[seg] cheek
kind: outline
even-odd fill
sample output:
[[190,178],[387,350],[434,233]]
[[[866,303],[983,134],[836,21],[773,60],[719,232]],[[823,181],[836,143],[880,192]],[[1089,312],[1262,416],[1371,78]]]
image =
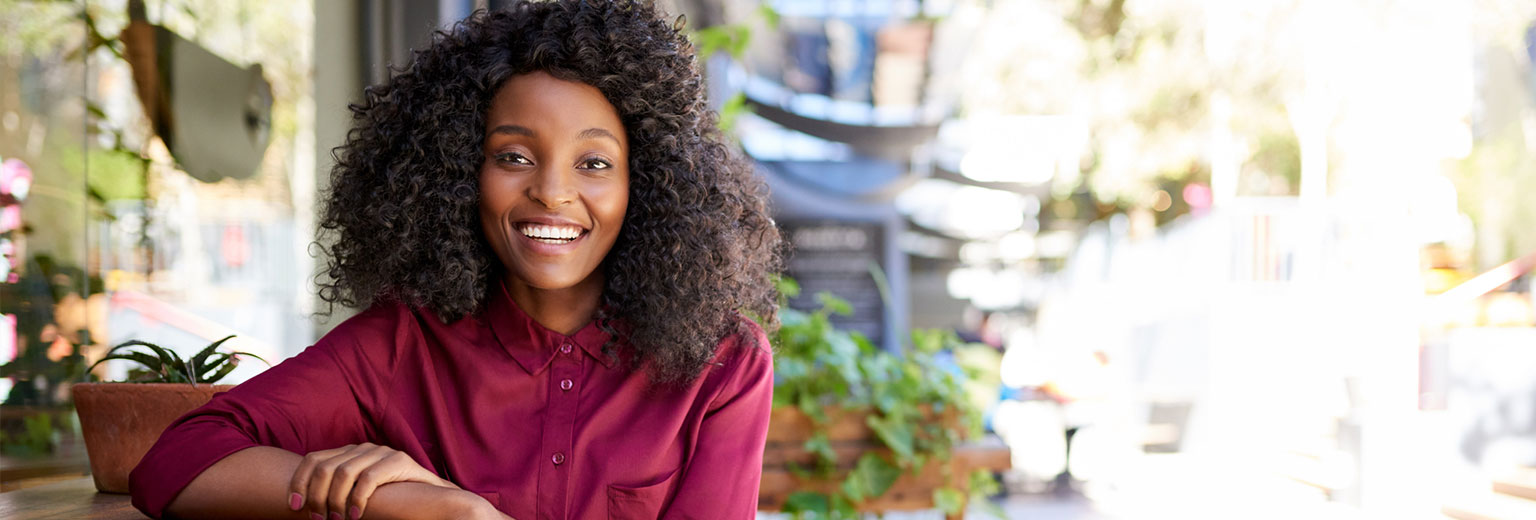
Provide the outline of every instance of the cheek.
[[629,197],[629,188],[627,182],[623,185],[618,187],[615,195],[605,209],[606,217],[615,227],[621,227],[626,216]]
[[499,244],[505,239],[502,220],[506,212],[507,202],[501,192],[482,184],[478,205],[479,219],[484,237],[491,244]]
[[502,214],[510,203],[509,196],[512,192],[511,186],[507,186],[505,182],[499,182],[492,176],[482,175],[478,186],[479,194],[479,207],[482,215],[493,216]]

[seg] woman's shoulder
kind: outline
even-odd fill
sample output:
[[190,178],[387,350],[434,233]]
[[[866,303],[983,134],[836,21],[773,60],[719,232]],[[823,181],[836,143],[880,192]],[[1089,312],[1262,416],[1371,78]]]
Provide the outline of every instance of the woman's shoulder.
[[392,367],[402,351],[414,344],[413,339],[420,337],[420,311],[405,304],[394,301],[379,301],[360,312],[347,318],[323,335],[313,348],[330,353],[341,362],[355,361],[367,363],[381,368]]
[[738,374],[733,379],[771,377],[772,367],[772,348],[765,330],[755,321],[739,313],[736,318],[733,331],[722,338],[711,365],[722,372]]
[[740,313],[737,313],[730,332],[722,337],[717,347],[717,361],[722,361],[721,356],[729,357],[747,354],[760,354],[771,355],[772,349],[768,336],[764,328],[754,320]]
[[346,318],[320,338],[323,343],[350,343],[354,342],[373,343],[383,339],[392,339],[400,326],[412,321],[412,310],[404,304],[393,301],[379,301],[368,308]]

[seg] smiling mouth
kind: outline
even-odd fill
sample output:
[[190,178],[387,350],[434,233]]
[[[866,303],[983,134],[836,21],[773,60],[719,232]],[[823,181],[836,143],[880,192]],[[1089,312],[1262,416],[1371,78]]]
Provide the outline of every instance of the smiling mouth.
[[586,230],[576,226],[561,226],[524,223],[517,226],[519,232],[528,238],[541,243],[556,245],[567,244],[576,240],[586,233]]

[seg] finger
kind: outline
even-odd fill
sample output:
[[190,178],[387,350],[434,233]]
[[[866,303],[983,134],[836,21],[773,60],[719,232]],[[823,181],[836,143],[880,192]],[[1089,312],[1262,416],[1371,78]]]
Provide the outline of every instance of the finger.
[[[346,518],[357,519],[365,508],[367,499],[371,494],[371,489],[366,496],[359,497],[357,488],[366,480],[376,480],[388,477],[381,474],[381,461],[385,460],[392,449],[382,446],[374,446],[366,450],[359,450],[357,456],[339,466],[333,478],[328,499],[330,510],[337,513],[344,512]],[[381,481],[373,484],[373,486],[382,485]]]
[[382,457],[359,474],[352,488],[352,498],[348,500],[349,507],[348,512],[351,517],[352,508],[356,508],[360,517],[367,508],[367,503],[378,487],[393,482],[417,482],[454,489],[460,489],[456,484],[438,477],[435,473],[424,468],[406,453],[381,445],[373,454]]
[[303,508],[309,493],[309,483],[315,466],[320,462],[343,452],[351,446],[308,453],[302,458],[291,479],[289,489],[290,493],[288,505],[290,510],[298,511]]
[[306,502],[312,518],[316,517],[327,518],[327,513],[332,511],[327,507],[330,501],[329,492],[332,481],[339,466],[357,456],[360,450],[360,446],[349,446],[345,451],[317,462],[312,469],[306,496]]
[[457,485],[439,476],[433,471],[421,465],[414,459],[403,451],[391,450],[386,460],[379,465],[389,470],[389,479],[393,481],[410,481],[419,482],[436,486],[454,489],[460,489]]

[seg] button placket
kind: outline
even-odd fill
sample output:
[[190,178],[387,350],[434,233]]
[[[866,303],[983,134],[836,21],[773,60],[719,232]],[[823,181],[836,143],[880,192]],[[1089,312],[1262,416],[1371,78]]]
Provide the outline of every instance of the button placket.
[[542,444],[543,455],[551,462],[540,470],[538,518],[563,518],[566,513],[565,508],[567,501],[566,490],[569,485],[571,466],[566,463],[574,456],[574,429],[577,412],[577,392],[571,392],[585,365],[585,356],[571,355],[575,350],[573,343],[567,340],[561,342],[557,348],[559,353],[551,363],[547,373],[547,412]]

